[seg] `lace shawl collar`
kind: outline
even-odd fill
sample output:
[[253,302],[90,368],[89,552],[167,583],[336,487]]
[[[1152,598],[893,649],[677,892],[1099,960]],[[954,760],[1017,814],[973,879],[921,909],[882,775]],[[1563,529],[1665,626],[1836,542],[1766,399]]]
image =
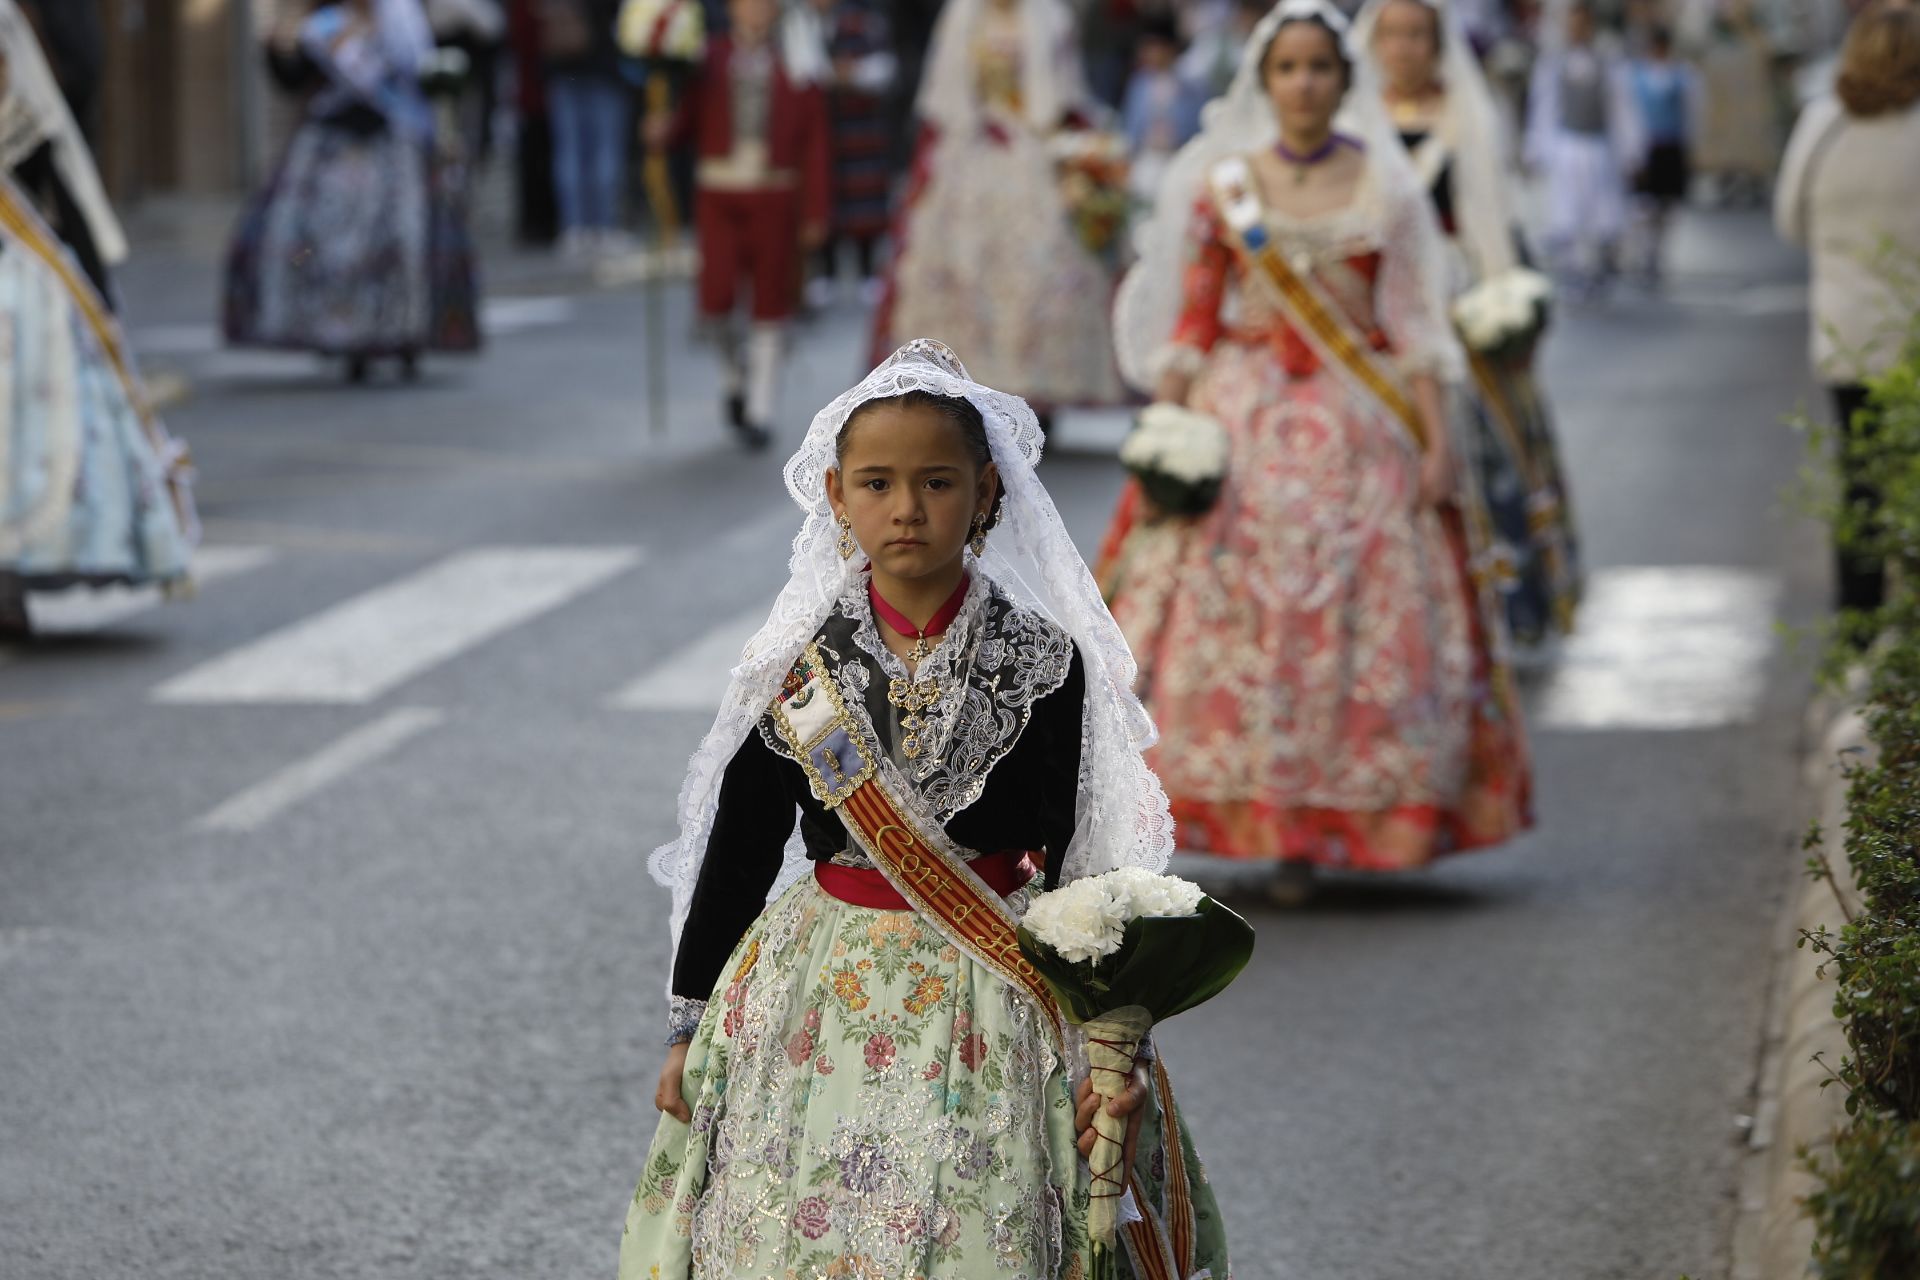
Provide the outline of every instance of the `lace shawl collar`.
[[[978,800],[995,765],[1014,747],[1030,718],[1033,704],[1065,683],[1074,653],[1070,635],[1040,614],[1012,601],[977,570],[958,616],[916,674],[937,679],[943,695],[925,714],[930,751],[903,771],[943,824]],[[873,725],[888,723],[888,682],[908,676],[904,663],[886,647],[875,622],[864,575],[857,577],[817,633],[816,644],[852,709],[863,712],[876,747],[882,735]],[[768,716],[758,723],[763,739],[780,755],[792,755]]]

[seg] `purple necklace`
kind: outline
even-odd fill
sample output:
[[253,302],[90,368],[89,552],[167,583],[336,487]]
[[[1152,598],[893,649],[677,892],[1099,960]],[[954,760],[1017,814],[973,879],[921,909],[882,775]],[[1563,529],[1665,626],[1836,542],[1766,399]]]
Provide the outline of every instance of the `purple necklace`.
[[1322,144],[1310,152],[1303,155],[1294,151],[1282,141],[1275,143],[1275,152],[1282,159],[1293,166],[1295,185],[1304,184],[1308,170],[1328,157],[1350,140],[1340,134],[1332,132]]

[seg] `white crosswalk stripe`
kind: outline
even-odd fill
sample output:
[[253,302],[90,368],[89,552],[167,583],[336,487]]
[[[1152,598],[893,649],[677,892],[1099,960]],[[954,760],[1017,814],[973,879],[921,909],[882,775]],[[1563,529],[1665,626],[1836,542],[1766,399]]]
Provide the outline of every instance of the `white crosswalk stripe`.
[[466,551],[268,634],[164,682],[151,693],[155,702],[199,704],[354,704],[370,702],[401,683],[493,637],[557,607],[637,565],[643,552],[630,547],[503,547]]
[[610,698],[607,705],[615,709],[645,711],[714,711],[724,694],[731,669],[738,662],[745,643],[767,619],[767,606],[761,605],[716,626],[653,667]]
[[1754,719],[1764,687],[1765,665],[1774,645],[1772,628],[1781,592],[1780,580],[1767,574],[1709,566],[1616,567],[1593,573],[1574,634],[1569,640],[1539,702],[1539,723],[1543,728],[1569,730],[1687,730],[1746,723]]
[[[81,590],[31,595],[28,604],[36,633],[44,635],[87,633],[101,630],[157,607],[165,598],[156,586],[133,587],[115,586],[93,591]],[[193,559],[193,579],[202,588],[271,563],[276,554],[274,548],[259,546],[208,545],[197,549]]]
[[315,795],[364,766],[391,753],[412,738],[439,724],[445,716],[433,708],[402,707],[341,737],[315,753],[246,788],[201,817],[193,826],[202,830],[245,832],[259,829],[290,808]]

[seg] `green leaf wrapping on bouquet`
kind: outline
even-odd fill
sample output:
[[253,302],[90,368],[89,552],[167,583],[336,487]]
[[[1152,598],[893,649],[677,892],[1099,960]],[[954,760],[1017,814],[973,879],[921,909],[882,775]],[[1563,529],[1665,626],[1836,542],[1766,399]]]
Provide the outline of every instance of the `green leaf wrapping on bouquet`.
[[1253,950],[1254,930],[1242,917],[1207,896],[1192,917],[1140,917],[1127,924],[1120,949],[1098,961],[1067,961],[1021,926],[1017,934],[1022,952],[1051,988],[1070,1022],[1080,1025],[1104,1013],[1134,1005],[1149,1010],[1155,1024],[1203,1003],[1228,987],[1249,961]]
[[1189,482],[1159,471],[1135,471],[1134,473],[1147,497],[1160,509],[1172,515],[1195,516],[1206,514],[1217,504],[1223,489],[1223,478]]

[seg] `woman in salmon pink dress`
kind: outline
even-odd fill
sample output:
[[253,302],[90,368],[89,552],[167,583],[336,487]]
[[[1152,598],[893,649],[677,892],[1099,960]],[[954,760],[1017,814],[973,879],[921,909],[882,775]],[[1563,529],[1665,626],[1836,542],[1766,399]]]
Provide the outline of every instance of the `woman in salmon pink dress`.
[[1424,192],[1372,97],[1355,90],[1343,16],[1322,0],[1286,0],[1257,27],[1232,89],[1174,164],[1116,309],[1117,352],[1130,382],[1219,420],[1231,445],[1220,499],[1202,516],[1162,514],[1130,483],[1103,547],[1098,577],[1141,666],[1141,692],[1162,734],[1151,758],[1169,793],[1182,848],[1276,865],[1275,897],[1296,901],[1313,865],[1396,873],[1425,865],[1444,854],[1498,844],[1530,825],[1528,751],[1502,654],[1501,618],[1475,549],[1485,543],[1485,517],[1459,475],[1443,397],[1465,370],[1445,311],[1444,246]]

